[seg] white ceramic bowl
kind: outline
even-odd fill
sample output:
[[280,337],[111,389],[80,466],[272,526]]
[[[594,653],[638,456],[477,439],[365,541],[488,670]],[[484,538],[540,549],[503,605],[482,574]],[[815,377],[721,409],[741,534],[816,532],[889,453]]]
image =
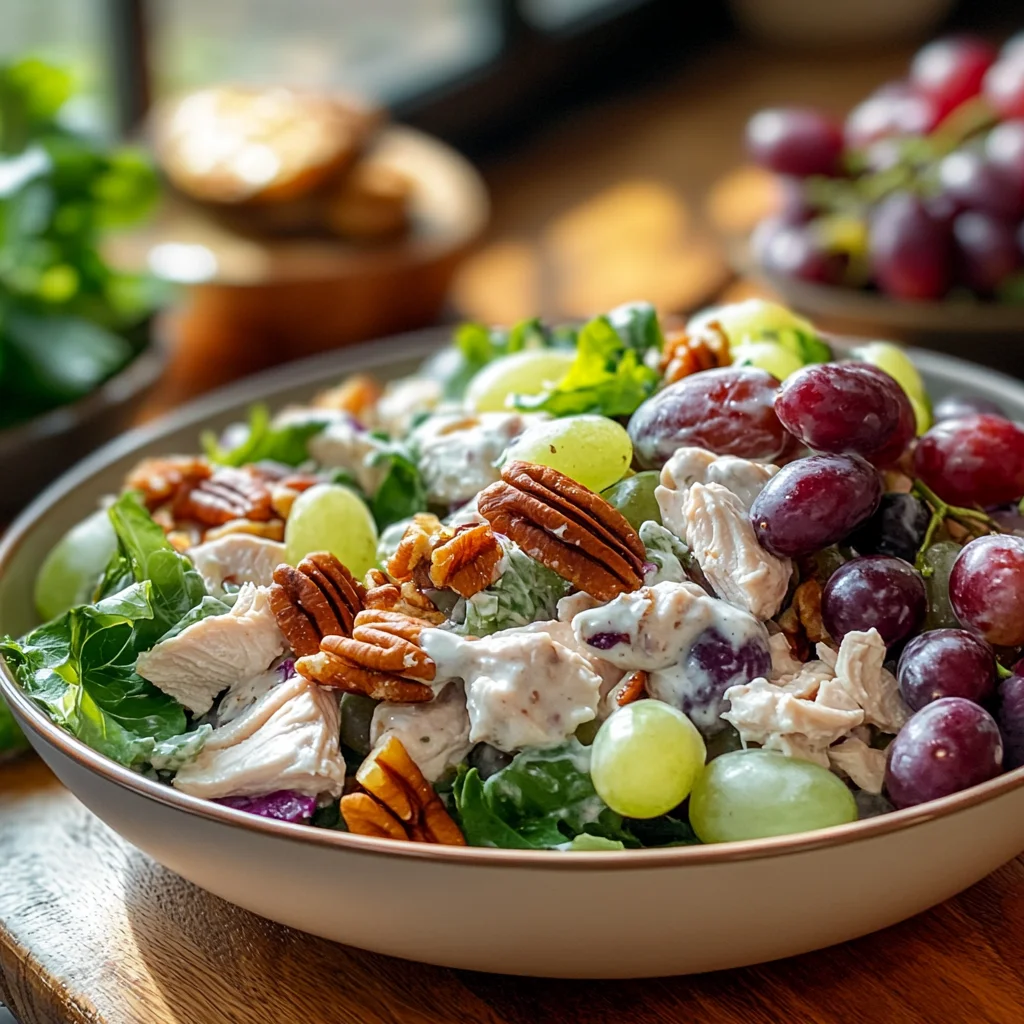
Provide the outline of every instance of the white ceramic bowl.
[[[121,768],[53,725],[18,689],[4,666],[0,688],[34,747],[63,782],[98,816],[123,837],[178,874],[223,898],[288,926],[375,951],[452,967],[528,975],[607,978],[667,975],[739,966],[820,948],[893,924],[953,896],[1024,850],[1024,768],[957,795],[887,816],[801,835],[713,846],[602,853],[531,852],[437,847],[356,836],[262,819],[179,793]],[[348,371],[372,369],[387,377],[406,372],[440,340],[435,332],[345,351],[267,374],[195,403],[168,419],[120,438],[61,479],[23,514],[0,546],[0,632],[20,633],[31,625],[31,581],[43,555],[62,532],[94,508],[98,497],[117,488],[126,469],[141,455],[194,450],[199,424],[221,426],[238,417],[253,399],[277,404],[303,397]],[[1024,420],[1024,384],[943,356],[914,353],[934,397],[959,388],[984,393]]]

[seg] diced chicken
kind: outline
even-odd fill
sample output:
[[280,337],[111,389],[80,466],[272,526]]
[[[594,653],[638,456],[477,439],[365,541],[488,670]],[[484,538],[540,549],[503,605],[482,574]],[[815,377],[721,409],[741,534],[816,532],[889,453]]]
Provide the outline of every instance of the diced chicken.
[[769,636],[769,646],[772,662],[771,681],[775,682],[785,676],[794,676],[802,670],[803,664],[793,656],[791,648],[785,634],[777,633]]
[[[814,700],[823,685],[834,679],[834,672],[827,664],[821,661],[812,661],[799,666],[797,672],[777,678],[773,681],[778,687],[795,696],[805,699]],[[833,703],[829,706],[849,707],[846,703]]]
[[376,425],[393,437],[401,437],[408,433],[415,418],[422,413],[435,411],[443,397],[443,389],[440,381],[420,374],[391,382],[387,385],[384,393],[377,403],[375,419]]
[[525,747],[557,745],[573,734],[578,726],[596,717],[602,681],[586,659],[553,639],[546,633],[512,629],[471,641],[442,630],[427,629],[421,636],[421,646],[437,664],[435,685],[446,680],[464,679],[471,743],[486,742],[509,753]]
[[835,674],[853,700],[864,710],[866,723],[876,726],[885,733],[897,733],[911,714],[901,697],[896,680],[883,666],[886,654],[886,647],[878,631],[873,628],[866,632],[854,631],[846,634],[841,643],[835,665]]
[[730,687],[725,694],[732,707],[721,716],[737,729],[744,744],[754,742],[767,749],[779,750],[789,756],[800,757],[828,767],[827,747],[863,722],[864,714],[860,709],[848,710],[827,706],[817,701],[799,698],[764,679],[757,679],[748,684]]
[[602,698],[621,681],[625,670],[600,656],[600,651],[580,642],[569,622],[558,620],[544,620],[527,625],[518,631],[526,633],[544,633],[585,659],[592,669],[601,679],[601,692]]
[[172,784],[186,794],[212,799],[234,796],[258,796],[281,790],[293,790],[308,796],[339,795],[343,789],[346,769],[339,745],[340,722],[336,695],[298,676],[294,676],[265,694],[257,703],[236,720],[213,731],[197,759],[179,771]]
[[469,739],[470,723],[462,683],[448,683],[430,702],[413,704],[399,704],[383,702],[376,707],[371,723],[370,740],[375,745],[384,737],[393,735],[398,738],[427,779],[432,782],[442,777],[448,769],[462,762],[473,746]]
[[385,447],[383,443],[346,416],[333,422],[322,432],[309,439],[308,448],[311,457],[324,468],[345,470],[351,474],[364,492],[371,495],[376,493],[387,470],[377,458]]
[[202,619],[140,656],[136,667],[137,673],[177,700],[196,715],[206,714],[218,693],[234,684],[243,682],[265,671],[273,661],[288,649],[270,606],[266,589],[247,583],[240,589],[234,607],[227,613]]
[[274,687],[287,680],[294,672],[294,661],[288,660],[253,677],[233,684],[221,698],[215,712],[217,725],[222,726],[234,720],[255,704]]
[[285,546],[281,543],[252,535],[235,533],[193,547],[187,553],[196,569],[203,578],[209,592],[215,595],[223,595],[225,582],[238,587],[248,582],[258,586],[268,586],[273,582],[272,575],[275,568],[285,560]]
[[570,623],[578,613],[598,607],[602,602],[583,591],[578,591],[559,600],[556,606],[556,616],[559,621]]
[[419,465],[431,503],[450,506],[469,501],[481,490],[500,478],[500,471],[494,464],[512,441],[531,425],[549,418],[544,414],[533,414],[487,412],[473,415],[457,414],[438,415],[430,418],[413,432],[412,442],[419,454]]
[[659,486],[654,490],[662,515],[662,522],[680,538],[686,541],[685,524],[681,512],[683,501],[690,487],[696,483],[721,485],[737,497],[745,511],[749,511],[750,506],[768,481],[778,470],[778,466],[749,461],[732,456],[720,456],[700,447],[684,447],[677,450],[662,469]]
[[763,620],[773,617],[779,610],[786,595],[792,570],[791,561],[773,556],[759,544],[745,508],[739,498],[720,484],[698,484],[691,485],[680,511],[685,525],[685,540],[708,581],[721,598]]
[[887,756],[885,750],[872,748],[860,738],[849,736],[841,742],[829,748],[827,752],[831,767],[845,773],[860,789],[873,794],[880,794],[883,787]]

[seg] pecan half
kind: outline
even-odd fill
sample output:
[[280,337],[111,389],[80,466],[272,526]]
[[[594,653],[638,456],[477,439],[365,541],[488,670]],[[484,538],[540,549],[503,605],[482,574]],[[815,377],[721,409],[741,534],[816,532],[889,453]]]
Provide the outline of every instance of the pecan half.
[[494,582],[503,553],[488,523],[465,527],[433,550],[430,557],[429,579],[436,588],[453,590],[462,597],[468,598],[481,591]]
[[466,845],[465,838],[436,793],[397,737],[389,736],[374,748],[357,771],[356,779],[370,797],[391,815],[389,819],[370,811],[364,802],[357,799],[361,794],[352,794],[341,799],[341,811],[350,830],[361,834],[384,835],[395,838],[393,822],[399,822],[404,832],[402,837],[412,841],[448,845]]
[[407,841],[409,837],[403,824],[382,804],[365,792],[358,792],[342,796],[340,803],[340,812],[350,832],[356,834]]
[[648,676],[647,672],[643,670],[637,670],[632,672],[624,678],[615,695],[616,704],[621,707],[634,702],[646,696],[646,691]]
[[283,563],[274,570],[274,582],[269,589],[269,600],[279,626],[295,653],[301,657],[316,654],[320,649],[320,641],[325,636],[351,633],[357,614],[362,607],[365,591],[338,559],[327,551],[307,555],[296,568]]
[[814,644],[829,640],[829,634],[823,623],[821,608],[823,588],[816,579],[808,579],[799,585],[793,593],[793,605],[799,620],[805,631],[809,643]]
[[264,480],[246,470],[230,468],[219,468],[210,476],[193,485],[187,484],[179,488],[173,499],[172,510],[176,520],[193,520],[207,527],[220,526],[232,520],[268,521],[273,517],[271,491]]
[[396,612],[420,619],[433,625],[444,623],[445,617],[427,596],[419,591],[414,583],[409,581],[400,585],[390,581],[381,570],[372,569],[367,573],[366,582],[367,592],[365,602],[366,609]]
[[324,687],[366,696],[375,700],[406,704],[428,702],[434,695],[432,688],[425,683],[404,679],[393,674],[363,668],[346,659],[330,653],[322,651],[311,655],[300,657],[296,663],[296,672]]
[[703,327],[694,335],[682,329],[667,333],[660,368],[667,384],[671,383],[698,372],[727,365],[731,359],[728,338],[717,321],[712,321]]
[[553,468],[513,460],[502,468],[502,480],[486,488],[478,497],[478,510],[495,531],[509,537],[526,553],[580,589],[601,601],[608,601],[621,593],[636,590],[642,585],[645,548],[635,530],[620,512],[598,495]]
[[194,487],[201,481],[211,476],[212,468],[204,458],[190,456],[171,456],[144,459],[133,468],[126,478],[125,485],[127,489],[141,491],[146,507],[151,511],[168,501],[181,489]]

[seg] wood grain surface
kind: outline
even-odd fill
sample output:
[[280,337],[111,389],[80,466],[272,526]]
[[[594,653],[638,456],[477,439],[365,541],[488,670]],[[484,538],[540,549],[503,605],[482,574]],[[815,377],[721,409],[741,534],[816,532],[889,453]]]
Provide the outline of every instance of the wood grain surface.
[[[1024,861],[1018,860],[941,907],[881,933],[825,951],[754,968],[686,978],[608,983],[529,980],[439,969],[346,948],[274,925],[205,893],[157,865],[118,838],[55,781],[32,756],[0,772],[0,996],[24,1024],[538,1024],[585,1021],[589,1024],[652,1024],[671,1021],[692,1024],[982,1024],[1019,1024],[1024,1018]],[[501,923],[480,914],[480,942],[501,942]],[[606,940],[616,942],[615,921],[608,921]],[[750,928],[772,928],[772,922],[751,921]]]

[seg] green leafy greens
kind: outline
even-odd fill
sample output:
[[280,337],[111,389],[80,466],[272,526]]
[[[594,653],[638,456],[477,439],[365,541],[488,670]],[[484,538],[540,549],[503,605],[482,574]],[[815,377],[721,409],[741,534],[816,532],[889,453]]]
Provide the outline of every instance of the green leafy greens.
[[213,432],[205,432],[202,437],[202,443],[206,454],[210,461],[224,466],[237,467],[261,461],[270,461],[296,467],[309,459],[308,443],[311,438],[323,432],[332,420],[329,416],[304,418],[300,421],[288,422],[273,426],[267,406],[255,405],[250,410],[248,427],[244,439],[230,449],[224,449]]
[[370,466],[384,470],[383,478],[375,493],[369,498],[368,503],[378,529],[382,531],[392,524],[410,517],[427,509],[427,489],[421,473],[411,453],[401,443],[388,441],[382,437],[382,447],[370,457]]

